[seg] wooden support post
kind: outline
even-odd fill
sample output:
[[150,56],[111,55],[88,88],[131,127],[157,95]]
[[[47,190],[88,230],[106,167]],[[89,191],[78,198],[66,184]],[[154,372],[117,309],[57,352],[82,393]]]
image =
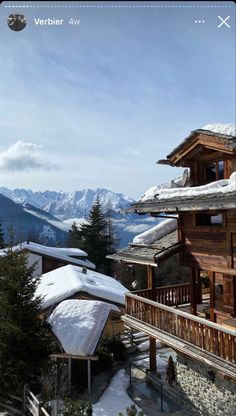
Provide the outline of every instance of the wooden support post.
[[196,315],[197,315],[197,304],[196,281],[196,275],[197,269],[193,268],[192,269],[191,277],[190,281],[190,285],[191,299],[190,310],[191,314]]
[[89,358],[88,360],[88,392],[90,396],[91,393],[91,362]]
[[150,350],[149,354],[150,364],[150,371],[152,372],[156,372],[157,367],[156,364],[156,339],[152,337],[149,337],[149,342]]
[[54,401],[53,400],[54,406],[53,404],[54,411],[54,415],[57,416],[58,416],[58,408],[59,392],[59,367],[58,360],[56,357],[55,361],[56,359],[56,397]]
[[196,283],[197,297],[196,302],[197,300],[197,304],[201,304],[202,302],[202,284],[200,275],[200,271],[198,268],[196,271]]
[[216,319],[215,314],[215,310],[214,312],[215,306],[215,272],[211,271],[208,272],[209,277],[210,295],[210,320],[214,322],[215,322]]
[[71,394],[71,357],[69,357],[68,360],[68,371],[69,387],[69,394]]
[[154,287],[154,267],[149,265],[147,267],[147,288],[149,289],[153,289]]

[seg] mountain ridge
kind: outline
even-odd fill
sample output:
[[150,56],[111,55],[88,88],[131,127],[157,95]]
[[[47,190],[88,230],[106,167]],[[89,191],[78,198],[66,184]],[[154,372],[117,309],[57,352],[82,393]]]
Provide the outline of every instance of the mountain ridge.
[[[151,228],[153,226],[157,224],[158,220],[147,215],[141,216],[137,214],[121,214],[120,210],[127,208],[134,200],[121,193],[117,193],[101,188],[96,188],[95,190],[87,189],[70,192],[58,191],[33,191],[29,189],[19,188],[13,190],[3,187],[0,190],[0,196],[4,193],[7,198],[23,208],[24,212],[34,216],[34,223],[38,218],[40,233],[43,224],[46,228],[46,235],[52,229],[61,238],[61,234],[66,235],[74,219],[79,225],[87,216],[97,197],[99,195],[104,211],[110,210],[115,230],[116,230],[119,242],[119,247],[123,247],[130,243],[136,235]],[[14,217],[14,222],[18,228],[22,228],[20,222]],[[32,217],[27,219],[31,224]],[[58,241],[56,237],[52,245]],[[0,206],[0,217],[2,216]],[[34,226],[37,232],[38,227]]]
[[5,187],[0,187],[0,193],[3,195],[11,199],[16,203],[23,205],[29,204],[41,209],[53,215],[62,220],[73,218],[86,217],[88,214],[98,195],[105,210],[111,209],[117,211],[127,208],[132,203],[136,200],[121,193],[117,193],[103,188],[76,190],[71,192],[59,191],[32,191],[31,189],[17,188],[13,190]]

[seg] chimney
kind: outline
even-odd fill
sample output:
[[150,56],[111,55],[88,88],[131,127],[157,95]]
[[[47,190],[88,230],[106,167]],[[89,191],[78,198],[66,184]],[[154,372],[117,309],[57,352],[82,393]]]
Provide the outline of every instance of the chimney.
[[82,272],[83,274],[87,274],[87,268],[86,267],[82,267]]

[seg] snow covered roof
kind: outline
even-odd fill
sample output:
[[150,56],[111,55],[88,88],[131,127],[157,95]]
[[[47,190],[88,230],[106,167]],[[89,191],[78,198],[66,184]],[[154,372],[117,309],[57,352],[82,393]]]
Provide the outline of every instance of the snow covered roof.
[[22,243],[23,247],[32,251],[33,251],[44,254],[52,255],[56,257],[65,256],[67,256],[72,257],[70,256],[86,257],[88,256],[86,252],[80,249],[76,248],[71,248],[51,247],[42,245],[32,242],[28,241],[30,242],[26,242]]
[[232,209],[236,208],[236,172],[232,172],[230,179],[216,181],[206,185],[200,186],[182,188],[162,189],[158,189],[152,188],[145,193],[144,197],[130,208],[127,212],[146,213],[158,213],[165,212],[169,213],[185,211],[198,211],[209,210]]
[[180,197],[190,197],[222,193],[224,194],[236,191],[236,172],[233,172],[230,177],[230,179],[220,180],[205,185],[192,187],[178,188],[159,189],[158,187],[153,187],[146,191],[144,195],[141,199],[142,202],[154,199],[156,200],[169,199],[177,199]]
[[[140,239],[138,244],[132,243],[128,246],[118,251],[114,254],[109,256],[109,258],[115,261],[122,261],[128,263],[151,265],[157,268],[161,262],[167,258],[177,253],[181,248],[182,244],[178,242],[178,234],[176,229],[170,232],[169,230],[164,235],[158,234],[155,235],[156,239],[155,240],[151,239],[152,243],[146,244],[147,240],[144,238],[142,244]],[[173,221],[177,222],[176,220]]]
[[177,229],[177,218],[178,220],[177,216],[176,219],[170,218],[172,219],[167,219],[158,224],[150,229],[136,236],[133,240],[133,244],[140,245],[146,245],[151,244],[155,241],[161,238],[167,234]]
[[[13,250],[19,250],[26,249],[33,253],[41,255],[55,258],[63,261],[77,265],[84,266],[95,270],[95,266],[93,263],[86,259],[87,253],[80,249],[76,248],[68,248],[52,247],[41,245],[30,241],[28,242],[24,242],[13,247]],[[5,254],[5,250],[0,250],[0,256]],[[78,257],[80,258],[73,258]]]
[[111,311],[119,312],[119,309],[114,305],[99,301],[85,300],[67,300],[60,303],[54,310],[47,320],[51,326],[53,332],[59,341],[66,353],[70,355],[84,356],[93,355],[104,328],[105,325]]
[[125,294],[128,290],[114,278],[108,276],[88,269],[86,274],[82,272],[82,268],[72,265],[66,265],[66,266],[59,268],[47,273],[43,274],[36,292],[36,295],[43,296],[42,309],[45,309],[66,299],[74,295],[79,292],[84,292],[92,296],[112,302],[123,305],[125,304]]
[[218,133],[223,135],[232,136],[236,136],[236,129],[235,125],[229,124],[220,124],[214,123],[216,124],[208,124],[203,127],[202,126],[202,130],[206,130],[211,132]]

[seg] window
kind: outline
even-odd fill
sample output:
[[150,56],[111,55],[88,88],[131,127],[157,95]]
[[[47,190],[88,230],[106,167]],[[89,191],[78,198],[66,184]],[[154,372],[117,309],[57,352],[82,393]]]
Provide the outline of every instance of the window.
[[223,214],[212,215],[208,214],[196,214],[195,218],[195,222],[196,226],[222,226],[223,224]]
[[212,163],[206,165],[205,173],[206,177],[206,183],[209,183],[214,181],[219,180],[224,178],[224,163],[223,161],[220,161]]

